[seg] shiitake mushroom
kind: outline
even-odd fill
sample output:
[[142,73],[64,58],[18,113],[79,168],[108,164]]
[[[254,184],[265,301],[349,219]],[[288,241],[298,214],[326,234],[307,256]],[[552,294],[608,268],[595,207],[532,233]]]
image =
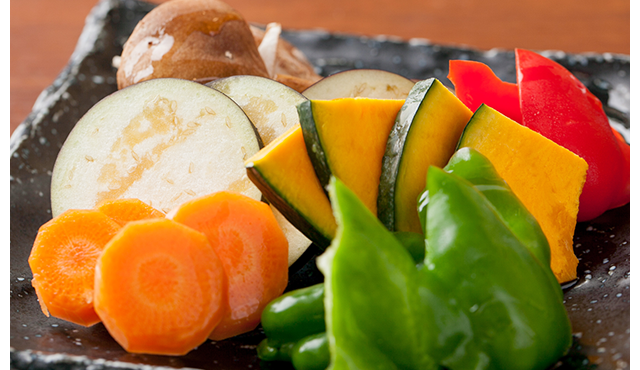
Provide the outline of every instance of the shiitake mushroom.
[[219,0],[174,0],[161,4],[148,13],[137,25],[125,44],[117,74],[117,82],[120,89],[139,82],[155,78],[170,77],[192,80],[210,79],[235,75],[251,75],[270,77],[259,53],[251,29],[240,13],[227,4]]

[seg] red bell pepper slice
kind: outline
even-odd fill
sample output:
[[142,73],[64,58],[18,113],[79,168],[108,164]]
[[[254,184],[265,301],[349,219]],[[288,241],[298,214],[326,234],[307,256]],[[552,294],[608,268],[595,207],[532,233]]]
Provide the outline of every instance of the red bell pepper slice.
[[516,49],[516,68],[518,72],[518,83],[522,116],[522,124],[530,128],[585,159],[589,166],[587,177],[580,200],[578,222],[592,219],[611,209],[629,202],[630,192],[629,182],[630,174],[629,158],[625,151],[630,151],[629,146],[615,136],[600,102],[578,79],[560,64],[531,51]]
[[449,63],[449,70],[448,79],[454,84],[456,96],[471,110],[474,111],[483,103],[495,109],[518,123],[522,123],[522,117],[520,109],[519,94],[517,85],[512,83],[504,82],[496,76],[490,67],[480,62],[463,60],[451,60]]

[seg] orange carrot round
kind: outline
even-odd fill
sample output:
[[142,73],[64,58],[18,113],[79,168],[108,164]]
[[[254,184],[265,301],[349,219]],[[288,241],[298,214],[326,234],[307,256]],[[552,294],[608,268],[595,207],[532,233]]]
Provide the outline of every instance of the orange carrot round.
[[127,352],[168,355],[183,355],[205,341],[209,334],[222,318],[227,304],[227,288],[224,270],[220,261],[203,234],[171,220],[160,218],[130,222],[108,243],[96,264],[94,305],[96,311],[110,334]]
[[262,311],[268,302],[282,294],[287,284],[288,276],[288,242],[268,205],[239,194],[222,191],[186,202],[166,216],[204,233],[208,238],[211,245],[222,261],[228,280],[229,308],[223,319],[208,338],[215,340],[220,340],[251,331],[259,324]]
[[90,326],[100,321],[94,309],[93,302],[94,276],[96,260],[107,243],[119,230],[120,226],[107,216],[96,210],[69,210],[64,212],[40,227],[29,258],[29,264],[33,274],[32,284],[36,292],[43,312],[47,316],[51,315],[83,326]]
[[122,226],[126,225],[128,222],[133,221],[152,218],[161,218],[165,216],[165,214],[140,200],[135,198],[128,198],[124,199],[111,199],[100,202],[95,208],[104,213]]

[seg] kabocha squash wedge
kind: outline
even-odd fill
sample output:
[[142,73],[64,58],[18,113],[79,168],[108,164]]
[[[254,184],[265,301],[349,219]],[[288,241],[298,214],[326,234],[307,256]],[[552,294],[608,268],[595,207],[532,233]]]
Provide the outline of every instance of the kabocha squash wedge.
[[385,154],[383,158],[379,192],[377,201],[378,217],[390,231],[407,231],[422,232],[417,209],[417,200],[426,183],[427,169],[432,165],[441,168],[445,166],[454,152],[462,132],[473,113],[437,79],[432,78],[427,80],[417,82],[409,94],[396,119],[394,127],[388,139]]
[[282,135],[246,161],[245,165],[249,177],[262,192],[269,202],[273,205],[297,228],[320,247],[328,247],[335,233],[336,225],[328,198],[317,178],[307,153],[300,125],[296,125]]
[[588,165],[583,159],[539,134],[519,124],[486,105],[481,105],[466,126],[457,147],[470,147],[477,150],[488,158],[516,195],[537,220],[549,242],[551,253],[551,268],[560,283],[575,280],[578,261],[573,250],[573,236],[576,224],[580,195],[585,182]]
[[377,197],[383,158],[387,140],[404,100],[394,99],[344,98],[331,100],[310,100],[297,105],[305,144],[315,171],[323,187],[327,185],[332,175],[342,180],[364,203],[373,213],[377,215]]

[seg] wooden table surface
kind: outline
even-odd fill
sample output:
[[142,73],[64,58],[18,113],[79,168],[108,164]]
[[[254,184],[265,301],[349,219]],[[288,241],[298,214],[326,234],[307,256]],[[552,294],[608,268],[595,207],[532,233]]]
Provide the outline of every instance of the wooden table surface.
[[[240,12],[248,21],[264,24],[273,21],[280,22],[287,29],[323,29],[336,32],[371,36],[380,34],[399,37],[403,39],[422,38],[435,43],[472,46],[481,49],[518,47],[539,50],[555,49],[569,52],[630,53],[630,0],[438,0],[324,0],[315,2],[284,0],[226,0],[229,4]],[[39,93],[53,82],[69,60],[84,25],[84,20],[98,0],[10,0],[10,51],[10,133],[28,116]]]

